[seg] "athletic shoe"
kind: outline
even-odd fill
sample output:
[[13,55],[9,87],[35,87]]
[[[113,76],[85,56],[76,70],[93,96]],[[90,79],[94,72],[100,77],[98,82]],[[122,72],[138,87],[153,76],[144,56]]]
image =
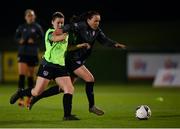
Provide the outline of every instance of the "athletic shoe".
[[24,99],[23,98],[19,98],[18,101],[18,106],[23,107],[25,106]]
[[37,97],[33,97],[35,96],[31,97],[30,104],[29,102],[28,109],[31,110],[34,104],[38,101]]
[[10,100],[10,104],[14,104],[21,96],[20,95],[21,90],[17,90],[19,91],[15,91],[17,92],[11,96]]
[[64,121],[68,121],[71,120],[69,121],[74,120],[81,120],[77,117],[75,116],[77,115],[72,115],[64,117],[63,118]]
[[89,108],[89,112],[92,113],[93,113],[100,116],[103,115],[104,115],[104,111],[103,111],[95,106],[91,107],[93,108]]
[[25,97],[24,105],[28,108],[29,108],[31,100],[31,97]]

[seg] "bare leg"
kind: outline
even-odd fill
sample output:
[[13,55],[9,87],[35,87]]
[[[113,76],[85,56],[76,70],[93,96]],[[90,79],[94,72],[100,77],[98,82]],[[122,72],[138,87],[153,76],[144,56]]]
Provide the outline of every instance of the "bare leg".
[[63,119],[66,120],[78,120],[80,119],[75,116],[71,115],[72,105],[72,95],[74,91],[74,88],[72,84],[71,80],[69,76],[65,76],[67,77],[59,77],[55,79],[57,84],[64,90],[63,103],[64,112],[64,116]]
[[35,87],[31,90],[31,92],[33,96],[37,96],[41,94],[44,90],[48,84],[50,80],[43,78],[38,76],[37,79]]
[[31,88],[32,89],[34,85],[34,79],[33,79],[35,71],[35,67],[30,66],[32,67],[30,67],[29,65],[28,70],[28,81],[27,79],[28,83],[28,88]]
[[11,104],[14,104],[20,97],[29,96],[37,96],[43,92],[45,88],[48,84],[50,80],[40,77],[38,77],[36,83],[35,88],[32,89],[32,90],[28,88],[28,89],[21,91],[16,92],[15,94],[11,96],[10,101]]
[[79,67],[78,69],[74,70],[74,73],[79,77],[83,79],[86,83],[86,89],[85,87],[87,98],[88,98],[89,106],[89,112],[91,112],[97,115],[103,115],[104,113],[103,111],[95,106],[94,91],[94,78],[90,71],[83,65],[84,66]]

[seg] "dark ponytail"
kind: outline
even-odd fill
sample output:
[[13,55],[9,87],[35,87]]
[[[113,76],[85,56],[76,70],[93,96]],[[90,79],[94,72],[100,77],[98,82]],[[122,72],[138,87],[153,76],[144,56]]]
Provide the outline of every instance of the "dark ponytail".
[[100,15],[100,13],[96,11],[90,11],[83,13],[80,15],[79,16],[73,15],[70,20],[70,23],[75,23],[83,21],[87,21],[85,20],[90,19],[95,15]]
[[86,14],[85,19],[88,20],[86,19],[90,19],[95,15],[100,15],[100,13],[96,11],[88,11]]

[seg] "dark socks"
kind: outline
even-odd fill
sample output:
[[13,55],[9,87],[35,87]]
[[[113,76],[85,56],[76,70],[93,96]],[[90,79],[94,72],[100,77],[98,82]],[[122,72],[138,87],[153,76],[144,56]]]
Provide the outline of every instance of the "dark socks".
[[18,88],[20,90],[24,89],[25,85],[25,75],[19,75]]
[[71,115],[72,105],[72,94],[66,93],[65,95],[64,93],[63,99],[63,103],[64,113],[64,117],[70,116]]
[[30,96],[28,97],[32,96],[31,91],[33,89],[27,88],[29,89],[22,90],[20,93],[21,98],[22,97],[26,96]]
[[32,89],[34,86],[34,84],[33,77],[29,77],[27,78],[28,84],[28,88]]
[[94,105],[95,104],[94,99],[94,94],[93,90],[94,82],[86,82],[86,93],[89,103],[89,108],[92,108]]
[[43,93],[36,97],[36,99],[38,99],[39,101],[39,99],[51,96],[59,94],[60,92],[64,92],[63,91],[61,88],[59,91],[59,86],[55,85],[56,86],[53,86],[44,91]]

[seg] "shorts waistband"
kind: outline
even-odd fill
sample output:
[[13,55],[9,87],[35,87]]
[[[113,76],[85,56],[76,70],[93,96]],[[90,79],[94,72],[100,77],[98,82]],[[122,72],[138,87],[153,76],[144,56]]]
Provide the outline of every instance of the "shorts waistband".
[[63,66],[62,66],[58,64],[54,64],[50,62],[48,62],[47,59],[46,61],[44,57],[41,62],[42,65],[46,65],[52,67],[65,67]]

